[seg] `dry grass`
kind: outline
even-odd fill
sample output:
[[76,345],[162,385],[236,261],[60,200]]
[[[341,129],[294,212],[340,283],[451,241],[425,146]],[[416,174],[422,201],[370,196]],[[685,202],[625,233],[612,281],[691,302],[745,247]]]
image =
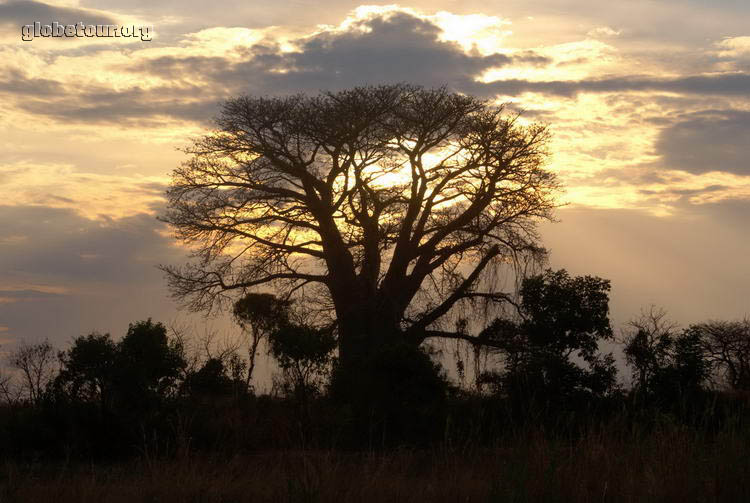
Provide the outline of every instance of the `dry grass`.
[[676,427],[652,434],[591,433],[573,441],[552,440],[540,434],[513,439],[493,448],[406,450],[382,452],[304,451],[267,452],[224,458],[214,455],[184,454],[169,460],[144,457],[135,462],[113,466],[24,466],[6,463],[0,471],[0,502],[110,503],[161,502],[166,503],[295,502],[352,501],[363,502],[528,502],[534,501],[587,502],[687,502],[750,501],[750,439],[746,434],[726,433],[710,438],[693,431]]

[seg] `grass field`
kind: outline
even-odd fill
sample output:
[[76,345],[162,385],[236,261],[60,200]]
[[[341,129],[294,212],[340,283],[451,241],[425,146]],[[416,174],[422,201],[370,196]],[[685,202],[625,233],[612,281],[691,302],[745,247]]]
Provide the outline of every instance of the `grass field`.
[[231,456],[184,451],[168,459],[145,455],[124,464],[104,465],[9,463],[3,464],[0,481],[0,502],[98,503],[103,502],[223,503],[238,502],[424,502],[750,502],[750,434],[736,431],[710,435],[679,426],[668,426],[649,433],[626,433],[616,428],[600,428],[572,440],[554,439],[537,432],[509,438],[491,447],[440,446],[427,450],[396,450],[361,452],[334,450],[303,450],[269,451]]

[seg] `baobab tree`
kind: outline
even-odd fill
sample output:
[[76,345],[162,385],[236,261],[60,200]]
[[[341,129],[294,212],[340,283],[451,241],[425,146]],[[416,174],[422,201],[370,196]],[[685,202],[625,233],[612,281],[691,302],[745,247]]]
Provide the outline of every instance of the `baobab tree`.
[[525,124],[519,116],[483,100],[445,90],[400,84],[360,87],[313,96],[241,97],[227,101],[216,121],[217,129],[196,140],[186,151],[190,158],[173,172],[166,213],[160,218],[172,225],[177,237],[194,248],[194,261],[184,266],[164,266],[173,295],[195,310],[211,311],[251,291],[270,291],[297,302],[314,301],[331,312],[336,327],[340,365],[352,364],[371,351],[400,342],[416,347],[431,336],[478,341],[463,330],[446,330],[453,308],[476,300],[503,303],[512,298],[489,279],[503,264],[522,264],[545,257],[536,229],[539,220],[552,219],[558,182],[546,165],[548,132],[544,125]]

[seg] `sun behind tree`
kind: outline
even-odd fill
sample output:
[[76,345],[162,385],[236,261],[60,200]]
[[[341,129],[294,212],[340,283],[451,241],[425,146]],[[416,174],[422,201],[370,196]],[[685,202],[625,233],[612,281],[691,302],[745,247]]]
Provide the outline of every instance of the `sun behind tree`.
[[217,121],[218,129],[195,141],[187,151],[191,157],[173,173],[164,220],[172,225],[177,237],[194,247],[194,262],[184,267],[164,266],[173,294],[195,310],[212,310],[251,290],[272,291],[303,304],[313,302],[336,322],[340,366],[355,369],[366,355],[400,344],[416,348],[428,337],[471,338],[466,333],[444,330],[443,322],[459,304],[480,300],[503,303],[510,297],[488,280],[501,264],[521,264],[542,259],[545,253],[538,240],[536,222],[552,218],[558,186],[555,175],[545,167],[547,131],[543,125],[522,125],[517,115],[507,115],[503,108],[476,98],[439,89],[400,84],[362,87],[315,96],[241,97],[226,102]]

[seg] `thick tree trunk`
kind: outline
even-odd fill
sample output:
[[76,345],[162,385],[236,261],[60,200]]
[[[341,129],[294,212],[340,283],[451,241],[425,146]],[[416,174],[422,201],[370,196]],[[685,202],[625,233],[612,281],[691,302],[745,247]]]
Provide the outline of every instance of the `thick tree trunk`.
[[354,368],[366,359],[384,348],[398,343],[401,335],[396,318],[391,312],[371,309],[371,304],[364,302],[356,306],[352,306],[344,314],[339,316],[339,365],[350,366]]

